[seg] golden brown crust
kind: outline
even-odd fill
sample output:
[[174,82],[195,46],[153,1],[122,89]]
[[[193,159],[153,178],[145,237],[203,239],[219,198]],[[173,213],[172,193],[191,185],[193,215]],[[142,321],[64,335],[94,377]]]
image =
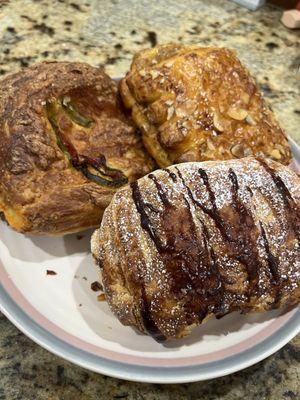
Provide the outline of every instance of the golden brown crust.
[[240,62],[233,51],[223,48],[202,48],[169,44],[142,51],[135,55],[130,71],[120,83],[120,90],[125,105],[132,110],[132,117],[141,130],[146,148],[155,159],[161,168],[178,162],[232,159],[251,155],[266,156],[284,164],[290,164],[291,152],[286,138],[272,112],[266,104],[257,86],[247,70]]
[[201,323],[213,315],[219,317],[236,310],[244,312],[263,311],[287,305],[297,304],[300,300],[300,178],[286,166],[269,160],[249,158],[219,162],[185,163],[154,172],[118,192],[105,212],[100,229],[95,232],[92,239],[92,251],[101,271],[107,299],[112,310],[123,324],[133,326],[159,340],[182,337],[190,332],[190,328]]
[[[140,139],[132,125],[121,109],[118,101],[116,84],[100,69],[94,68],[84,63],[58,62],[60,63],[43,63],[9,76],[0,82],[0,208],[9,224],[18,231],[39,234],[62,234],[80,230],[99,224],[103,210],[108,204],[113,194],[122,182],[134,180],[144,175],[153,169],[153,162],[145,152]],[[105,184],[100,184],[90,179],[90,170],[95,171],[90,165],[91,162],[101,164],[99,168],[104,169]]]

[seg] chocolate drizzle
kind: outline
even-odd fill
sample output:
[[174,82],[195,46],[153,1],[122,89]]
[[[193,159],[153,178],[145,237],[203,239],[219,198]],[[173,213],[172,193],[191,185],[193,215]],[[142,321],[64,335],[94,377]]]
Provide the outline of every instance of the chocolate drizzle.
[[[234,212],[234,213],[224,211],[227,217],[226,223],[216,206],[215,195],[210,185],[207,173],[203,169],[199,169],[200,175],[207,190],[211,204],[211,210],[202,206],[202,209],[212,218],[213,218],[221,234],[228,244],[228,254],[244,265],[247,269],[249,285],[250,285],[249,294],[252,292],[258,281],[258,270],[260,263],[257,247],[257,229],[255,223],[251,214],[239,198],[238,192],[239,188],[237,176],[231,168],[229,171],[228,177],[231,182],[232,201],[231,206]],[[242,225],[244,229],[240,229]]]
[[217,291],[221,289],[222,285],[222,281],[221,276],[219,272],[216,256],[212,246],[209,247],[208,245],[210,237],[209,238],[209,233],[207,228],[202,220],[200,220],[202,227],[202,236],[206,252],[211,262],[209,263],[211,272],[212,272],[213,276],[215,276],[217,283],[214,288],[212,288],[208,289],[208,293],[211,295],[215,295]]
[[276,174],[274,170],[267,164],[267,162],[260,158],[255,159],[262,165],[265,170],[271,177],[283,201],[285,209],[286,218],[291,229],[299,245],[300,243],[300,212],[299,207],[293,199],[288,189],[283,181],[280,176]]
[[137,210],[140,215],[141,225],[143,229],[147,231],[150,237],[154,243],[156,247],[159,252],[163,250],[165,246],[161,240],[161,239],[155,230],[145,209],[148,205],[150,203],[145,203],[143,199],[137,182],[132,182],[130,185],[132,192],[132,196]]
[[[215,311],[219,316],[223,315],[224,309],[222,305],[222,295],[223,291],[222,282],[213,248],[208,246],[209,240],[209,234],[203,222],[201,220],[201,235],[206,238],[200,241],[198,229],[193,216],[190,203],[183,193],[182,198],[185,204],[184,208],[178,208],[170,202],[167,196],[167,192],[153,174],[149,174],[149,178],[153,180],[156,186],[158,193],[160,199],[165,208],[161,215],[161,225],[164,229],[166,244],[165,248],[160,253],[165,267],[172,277],[170,283],[170,290],[173,294],[174,298],[182,299],[187,316],[197,315],[200,322],[204,319],[208,312]],[[177,180],[177,176],[173,173],[168,175],[172,181]],[[190,323],[193,323],[192,318]]]
[[279,298],[279,293],[280,285],[281,281],[280,276],[278,269],[279,264],[277,258],[271,253],[269,243],[267,238],[266,233],[261,221],[260,220],[260,225],[261,231],[264,247],[266,252],[268,265],[273,279],[273,284],[275,285],[276,293],[274,301],[275,305],[278,302]]
[[158,343],[163,343],[166,339],[166,338],[161,332],[157,326],[155,322],[151,316],[151,311],[147,297],[144,285],[142,283],[141,292],[142,306],[141,311],[141,315],[143,322],[144,327],[148,334],[154,338]]
[[215,200],[215,196],[210,186],[207,175],[205,171],[201,169],[199,171],[203,179],[205,185],[208,191],[210,200],[212,207],[211,209],[207,208],[206,206],[196,199],[190,189],[186,184],[179,169],[175,167],[180,178],[183,184],[187,191],[190,198],[195,206],[199,207],[203,212],[213,219],[222,236],[227,240],[229,240],[224,224],[223,220],[220,216],[217,209]]
[[230,180],[232,183],[232,188],[233,196],[235,197],[235,201],[240,201],[236,198],[238,198],[238,194],[239,186],[237,177],[234,171],[230,168],[229,170],[229,174],[228,176]]
[[[220,273],[216,256],[212,246],[209,246],[210,238],[208,230],[204,222],[199,218],[202,230],[202,235],[204,246],[204,251],[201,255],[202,262],[204,263],[203,271],[206,271],[206,277],[205,284],[207,285],[205,289],[206,296],[205,300],[200,296],[198,300],[202,303],[202,311],[199,315],[199,319],[204,319],[208,311],[215,312],[220,315],[224,312],[222,304],[222,296],[224,292],[222,277]],[[190,189],[187,185],[179,169],[175,167],[178,175],[184,187],[187,191],[189,197],[194,205],[202,209],[203,205],[195,199]],[[184,197],[189,208],[189,203]],[[205,310],[203,310],[204,306]]]
[[[247,160],[230,162],[211,168],[205,164],[169,168],[176,174],[176,182],[167,172],[159,171],[131,186],[117,204],[120,208],[125,206],[130,217],[117,222],[123,228],[128,260],[124,269],[127,275],[123,285],[133,291],[135,308],[128,319],[128,309],[121,304],[119,308],[124,321],[138,327],[160,341],[166,338],[181,337],[189,326],[200,324],[209,315],[219,318],[233,311],[245,312],[269,310],[284,304],[297,304],[299,295],[296,290],[299,279],[297,275],[298,247],[293,236],[286,237],[281,233],[279,219],[282,213],[283,227],[287,225],[283,203],[271,179],[261,166],[251,159],[248,167]],[[132,233],[136,232],[135,239],[125,233],[127,226]],[[140,234],[147,243],[140,248]],[[296,181],[287,177],[287,186]],[[158,235],[161,245],[154,247]],[[130,216],[138,220],[136,225]],[[252,171],[258,175],[251,176]]]
[[150,179],[153,181],[157,189],[158,194],[162,202],[166,207],[170,207],[171,205],[171,204],[162,186],[157,179],[155,175],[151,174],[149,174],[148,177]]
[[175,184],[176,181],[177,183],[177,178],[176,174],[169,170],[170,169],[164,168],[163,171],[167,172],[169,176]]
[[251,197],[253,197],[253,193],[252,189],[248,186],[246,186],[246,190],[247,190]]
[[231,168],[229,171],[228,177],[232,184],[231,188],[232,196],[232,206],[237,216],[233,230],[236,231],[233,236],[234,252],[237,260],[245,265],[248,274],[250,287],[250,292],[257,285],[259,276],[258,271],[261,264],[257,248],[257,244],[258,234],[256,225],[252,215],[241,200],[238,193],[239,188],[237,176]]
[[[132,192],[132,196],[137,210],[140,215],[141,225],[143,229],[147,231],[150,237],[154,243],[159,252],[165,247],[160,239],[151,223],[150,219],[146,212],[145,208],[149,206],[150,203],[145,203],[143,199],[137,181],[130,184]],[[156,324],[151,315],[151,311],[146,294],[143,278],[140,279],[141,289],[141,298],[142,302],[141,315],[143,322],[144,327],[148,334],[152,336],[157,342],[162,342],[167,339],[160,331]]]
[[144,202],[144,207],[147,208],[153,212],[157,214],[161,213],[160,212],[153,204],[148,202]]
[[[259,296],[260,292],[259,283],[259,271],[266,267],[258,253],[259,238],[261,238],[267,258],[267,265],[272,279],[271,283],[275,307],[280,298],[280,285],[279,260],[272,254],[266,233],[261,222],[257,225],[250,210],[242,200],[239,193],[240,189],[238,177],[234,170],[230,168],[227,175],[230,183],[231,199],[230,203],[218,210],[215,194],[206,171],[200,167],[198,171],[207,194],[206,201],[198,200],[186,182],[179,168],[175,167],[177,174],[167,172],[170,179],[174,182],[180,180],[188,195],[182,192],[182,197],[185,207],[177,208],[176,204],[171,203],[166,189],[153,173],[147,177],[154,182],[158,196],[164,208],[160,213],[160,222],[164,232],[164,245],[160,236],[155,230],[145,209],[148,205],[143,200],[137,183],[131,184],[133,196],[137,209],[141,216],[141,224],[143,229],[147,230],[159,253],[165,268],[172,278],[170,282],[170,292],[175,298],[182,299],[187,316],[197,315],[200,323],[208,313],[213,313],[219,318],[228,313],[230,309],[230,300],[226,301],[224,296],[228,294],[225,284],[234,284],[226,281],[226,270],[223,271],[213,247],[214,240],[210,235],[210,228],[207,222],[213,221],[223,240],[226,255],[229,259],[239,262],[244,268],[247,273],[247,293],[243,293],[240,298],[251,300],[252,295]],[[153,336],[157,336],[159,341],[161,333],[157,328],[151,316],[148,302],[144,301],[143,317],[145,328]],[[290,203],[292,199],[283,182],[276,180],[287,203],[286,207],[292,207]],[[194,214],[191,209],[192,204],[207,216],[206,220],[196,213]],[[247,194],[252,197],[254,192],[248,187],[244,187]],[[195,223],[195,218],[199,221],[199,225]],[[152,204],[149,208],[152,211]]]
[[207,208],[201,203],[195,200],[198,205],[202,210],[205,213],[214,220],[216,225],[224,239],[228,241],[230,241],[230,237],[229,237],[226,229],[225,222],[219,213],[216,205],[216,201],[214,192],[212,191],[206,171],[200,168],[198,171],[202,179],[208,193],[210,202],[211,204],[211,208]]
[[[224,240],[227,244],[227,250],[229,255],[244,265],[247,270],[249,285],[249,297],[257,286],[258,280],[258,271],[260,263],[259,256],[257,249],[258,230],[251,214],[241,201],[238,194],[239,187],[237,177],[233,170],[230,168],[228,177],[231,182],[232,198],[232,202],[231,206],[234,212],[233,214],[225,210],[222,212],[226,212],[226,220],[222,217],[221,212],[217,209],[215,195],[210,185],[208,175],[203,169],[199,169],[200,175],[207,190],[209,198],[211,204],[211,208],[204,206],[200,201],[196,200],[190,189],[184,181],[180,171],[177,169],[178,175],[181,179],[193,203],[201,209],[207,215],[214,220],[215,224]],[[244,229],[240,228],[244,225]]]

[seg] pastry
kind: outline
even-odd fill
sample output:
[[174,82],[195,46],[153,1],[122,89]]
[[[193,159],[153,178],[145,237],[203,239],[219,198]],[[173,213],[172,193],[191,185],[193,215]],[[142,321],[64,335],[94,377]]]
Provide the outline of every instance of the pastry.
[[202,323],[212,316],[219,318],[233,311],[248,312],[259,312],[300,303],[300,178],[293,171],[279,163],[263,158],[246,157],[236,160],[185,163],[156,171],[125,187],[115,194],[111,203],[105,211],[100,229],[95,232],[92,238],[92,252],[100,269],[107,300],[113,312],[124,325],[130,325],[160,341],[186,336],[193,327]]
[[99,225],[104,208],[108,205],[114,192],[121,186],[146,174],[154,168],[153,161],[145,151],[137,131],[121,108],[117,94],[116,84],[100,69],[92,67],[84,63],[52,62],[39,64],[7,77],[0,83],[0,210],[11,227],[20,232],[26,232],[34,234],[66,234]]
[[274,115],[265,102],[254,80],[238,59],[234,51],[223,48],[203,48],[170,44],[141,51],[135,55],[129,72],[120,84],[120,90],[125,106],[130,109],[135,123],[141,129],[145,146],[161,168],[177,163],[191,161],[220,160],[245,157],[250,155],[265,156],[287,165],[291,159],[291,151],[287,140]]

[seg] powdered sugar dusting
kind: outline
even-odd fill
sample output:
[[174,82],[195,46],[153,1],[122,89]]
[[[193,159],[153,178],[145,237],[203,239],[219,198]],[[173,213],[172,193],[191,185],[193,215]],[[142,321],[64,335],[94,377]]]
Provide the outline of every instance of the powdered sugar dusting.
[[[298,176],[286,167],[271,161],[249,158],[220,162],[186,163],[153,172],[155,180],[146,176],[137,182],[141,196],[143,209],[147,216],[148,229],[144,224],[130,187],[123,188],[115,195],[111,204],[105,212],[99,233],[98,250],[93,243],[93,253],[103,266],[104,282],[110,306],[121,321],[151,334],[155,330],[167,337],[178,337],[184,334],[190,325],[199,324],[207,315],[215,314],[220,316],[233,310],[265,310],[280,306],[282,301],[292,304],[299,302],[300,258],[298,222],[300,217],[299,212],[300,184]],[[280,177],[295,204],[289,205],[289,201],[279,189],[276,176]],[[149,233],[148,228],[161,240],[159,245]],[[254,270],[250,257],[257,261]],[[292,206],[297,215],[291,215]]]

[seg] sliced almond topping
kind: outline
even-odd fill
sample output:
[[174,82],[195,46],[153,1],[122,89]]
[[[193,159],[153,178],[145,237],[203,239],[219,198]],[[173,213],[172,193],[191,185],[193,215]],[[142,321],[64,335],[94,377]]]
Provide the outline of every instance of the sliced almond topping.
[[183,118],[181,117],[186,117],[187,115],[187,114],[186,110],[185,110],[181,108],[176,108],[175,112],[178,117]]
[[167,115],[167,120],[170,120],[174,113],[174,108],[175,107],[171,106],[168,108]]
[[249,93],[243,92],[241,96],[241,98],[245,104],[248,104],[250,99],[250,96],[247,94]]
[[249,156],[253,154],[252,150],[250,148],[246,147],[244,150],[244,156]]
[[250,114],[248,114],[245,119],[248,124],[254,126],[256,125],[256,121],[254,120]]
[[225,153],[225,148],[224,150],[223,146],[220,146],[218,150],[219,150],[220,155],[224,155]]
[[156,79],[159,75],[159,72],[155,70],[151,71],[150,70],[150,74],[152,78],[152,79]]
[[277,143],[273,146],[277,149],[278,149],[281,154],[285,154],[285,149],[286,151],[285,147],[278,143]]
[[277,160],[281,159],[281,155],[279,151],[280,150],[275,149],[271,151],[270,156],[273,158]]
[[197,145],[201,145],[206,142],[206,138],[202,136],[203,137],[198,137],[197,140]]
[[215,146],[214,145],[210,139],[207,139],[207,146],[209,150],[214,151],[215,150]]
[[184,107],[188,113],[192,113],[193,112],[197,109],[198,103],[196,100],[195,100],[190,99],[186,100],[183,104]]
[[218,114],[216,112],[213,116],[213,123],[217,130],[221,132],[225,131],[224,130],[224,128],[221,122]]
[[231,152],[235,157],[240,158],[244,157],[244,149],[243,145],[239,144],[237,144],[233,146],[232,145]]
[[147,73],[145,69],[143,69],[139,71],[140,76],[144,77],[145,75],[146,77]]
[[239,121],[243,120],[247,117],[248,113],[245,109],[229,108],[228,112],[227,110],[227,115],[232,118]]

